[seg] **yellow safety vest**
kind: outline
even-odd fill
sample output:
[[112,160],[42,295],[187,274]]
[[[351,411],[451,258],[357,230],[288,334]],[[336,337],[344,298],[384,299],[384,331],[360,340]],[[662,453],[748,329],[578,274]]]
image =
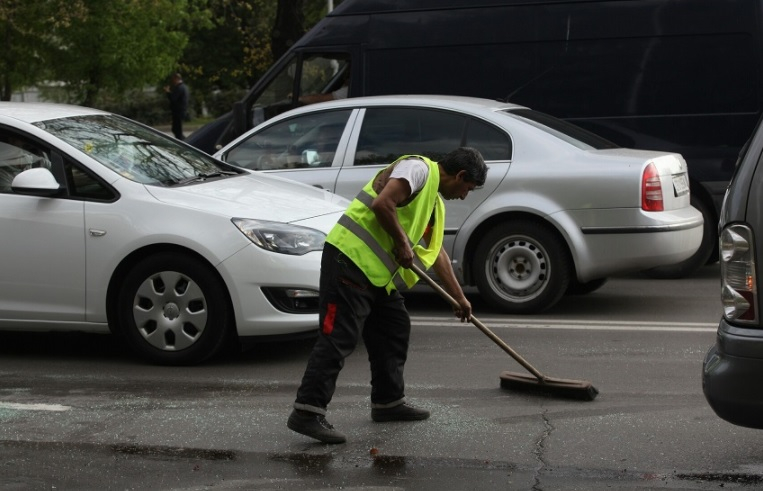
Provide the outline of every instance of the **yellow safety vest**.
[[[327,237],[326,241],[336,247],[354,262],[366,275],[371,283],[378,287],[385,287],[388,292],[397,289],[409,288],[416,284],[419,278],[413,271],[401,267],[396,261],[393,254],[394,242],[391,236],[382,228],[370,206],[377,194],[373,188],[374,177],[369,182],[354,199]],[[423,187],[407,205],[397,208],[398,219],[407,236],[415,254],[414,260],[419,267],[425,270],[432,266],[438,255],[443,242],[445,211],[444,203],[438,193],[440,178],[438,164],[425,157],[413,155],[405,155],[389,165],[396,165],[399,161],[412,157],[420,158],[428,165],[429,175]],[[427,245],[420,244],[433,214],[434,220],[430,241]]]

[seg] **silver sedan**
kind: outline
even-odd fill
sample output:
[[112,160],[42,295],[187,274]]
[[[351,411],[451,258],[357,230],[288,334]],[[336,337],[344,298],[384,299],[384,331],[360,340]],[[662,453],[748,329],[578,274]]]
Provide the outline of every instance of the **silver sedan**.
[[480,149],[489,167],[487,183],[464,200],[447,202],[445,246],[463,285],[476,285],[484,299],[508,313],[536,313],[552,307],[566,293],[588,293],[602,286],[609,276],[674,264],[691,256],[699,247],[703,232],[703,215],[691,206],[687,165],[680,154],[623,148],[561,120],[521,106],[476,98],[413,95],[354,98],[301,107],[264,122],[216,153],[216,157],[236,165],[293,179],[351,198],[382,168],[404,154],[422,154],[434,159],[461,145]]

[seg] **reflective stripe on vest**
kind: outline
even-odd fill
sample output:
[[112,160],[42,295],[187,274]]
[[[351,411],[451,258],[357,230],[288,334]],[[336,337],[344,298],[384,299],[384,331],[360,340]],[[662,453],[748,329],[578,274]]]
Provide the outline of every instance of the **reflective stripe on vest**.
[[[373,186],[374,177],[356,197],[327,237],[327,241],[337,247],[361,269],[375,286],[384,286],[389,291],[413,286],[419,278],[410,270],[400,267],[392,255],[393,240],[380,225],[370,207],[376,196]],[[422,269],[426,270],[434,263],[441,247],[444,230],[444,204],[438,193],[439,181],[439,169],[437,164],[428,159],[416,156],[428,164],[429,176],[423,187],[414,199],[404,207],[398,208],[398,217],[408,237],[409,243],[415,252],[414,261]],[[421,245],[414,245],[412,240],[421,241],[433,212],[435,220],[428,248]],[[405,156],[395,161],[392,165],[409,156]]]

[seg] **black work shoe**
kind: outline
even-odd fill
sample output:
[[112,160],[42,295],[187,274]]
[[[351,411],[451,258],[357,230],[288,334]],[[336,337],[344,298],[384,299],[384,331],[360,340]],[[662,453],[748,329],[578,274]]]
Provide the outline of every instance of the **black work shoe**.
[[315,413],[308,411],[294,409],[288,419],[287,427],[296,432],[318,440],[324,443],[336,444],[346,442],[346,437],[335,429],[325,418],[322,414]]
[[430,412],[424,409],[414,407],[406,403],[405,403],[389,408],[372,408],[371,415],[373,421],[378,422],[403,421],[409,421],[424,420],[430,417]]

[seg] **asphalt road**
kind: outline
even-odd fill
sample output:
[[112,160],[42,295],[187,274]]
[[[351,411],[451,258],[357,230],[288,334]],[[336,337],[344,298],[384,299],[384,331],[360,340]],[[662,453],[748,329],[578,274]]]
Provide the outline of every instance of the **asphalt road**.
[[523,369],[474,327],[456,322],[441,299],[424,289],[408,295],[415,326],[406,371],[408,399],[433,411],[430,420],[412,423],[372,423],[368,406],[369,374],[363,345],[346,361],[328,419],[349,437],[346,445],[322,445],[287,430],[285,423],[312,342],[267,344],[197,367],[174,368],[149,366],[134,358],[109,336],[0,333],[0,489],[233,489],[366,490],[522,489],[535,490],[671,489],[755,489],[763,486],[762,433],[728,424],[716,417],[701,395],[701,358],[712,343],[719,311],[717,265],[690,279],[659,282],[638,276],[614,279],[594,294],[567,298],[550,313],[531,317],[511,317],[498,314],[473,297],[476,315],[538,368],[550,376],[590,380],[601,393],[593,402],[572,401],[500,389],[499,376],[505,369],[519,372]]

